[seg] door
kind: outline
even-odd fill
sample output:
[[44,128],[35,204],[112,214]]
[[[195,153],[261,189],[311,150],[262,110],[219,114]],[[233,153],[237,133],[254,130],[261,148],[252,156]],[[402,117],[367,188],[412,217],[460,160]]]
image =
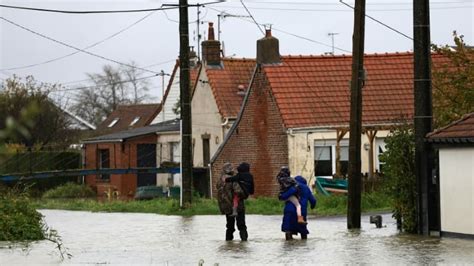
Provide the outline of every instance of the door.
[[[157,161],[156,152],[156,144],[137,144],[137,167],[156,167],[156,159]],[[146,186],[156,186],[156,174],[152,173],[138,173],[137,176],[137,187]]]

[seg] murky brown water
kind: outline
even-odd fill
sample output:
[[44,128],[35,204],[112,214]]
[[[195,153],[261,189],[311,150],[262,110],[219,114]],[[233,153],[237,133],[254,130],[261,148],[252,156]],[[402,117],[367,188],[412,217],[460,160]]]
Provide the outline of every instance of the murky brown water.
[[296,240],[289,242],[284,240],[284,235],[280,231],[281,216],[248,215],[249,241],[244,243],[237,240],[230,242],[224,241],[225,231],[225,218],[221,216],[203,216],[187,217],[124,213],[99,213],[47,210],[41,210],[48,225],[58,231],[73,258],[61,261],[53,243],[46,241],[34,242],[26,249],[20,245],[9,248],[9,243],[0,242],[0,265],[45,265],[70,264],[93,265],[103,264],[144,265],[197,265],[201,258],[206,266],[216,263],[223,265],[254,265],[271,264],[300,265],[361,263],[366,264],[474,264],[474,241],[448,238],[432,238],[397,234],[394,222],[389,215],[383,215],[385,228],[376,229],[367,216],[362,217],[362,230],[353,232],[347,231],[345,217],[335,218],[310,218],[309,223],[310,234],[307,241]]

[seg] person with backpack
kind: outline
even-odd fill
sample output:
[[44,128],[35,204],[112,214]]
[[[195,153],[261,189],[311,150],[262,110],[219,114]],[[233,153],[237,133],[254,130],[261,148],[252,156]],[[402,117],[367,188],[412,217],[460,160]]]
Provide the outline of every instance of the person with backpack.
[[[245,205],[244,200],[246,200],[249,195],[254,195],[254,182],[252,174],[250,172],[250,164],[243,162],[236,168],[238,173],[234,176],[225,178],[225,182],[233,182],[233,191],[234,189],[233,202],[237,202],[237,208],[235,209],[235,213],[226,214],[226,241],[233,240],[233,234],[235,230],[235,223],[237,223],[237,229],[239,230],[239,234],[242,241],[247,241],[248,237],[247,227],[245,221]],[[240,187],[235,187],[236,184]]]

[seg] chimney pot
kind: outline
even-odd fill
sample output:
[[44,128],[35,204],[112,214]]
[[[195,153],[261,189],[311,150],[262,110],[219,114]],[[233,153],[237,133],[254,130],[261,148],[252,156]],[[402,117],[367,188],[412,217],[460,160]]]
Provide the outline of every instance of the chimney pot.
[[214,32],[213,23],[214,22],[209,22],[208,33],[208,40],[215,40]]

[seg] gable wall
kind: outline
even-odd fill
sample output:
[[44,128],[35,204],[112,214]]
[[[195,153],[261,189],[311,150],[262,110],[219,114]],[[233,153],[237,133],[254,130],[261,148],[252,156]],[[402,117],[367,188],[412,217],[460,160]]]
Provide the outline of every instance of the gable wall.
[[199,78],[199,80],[196,85],[191,104],[192,112],[192,124],[193,146],[193,167],[206,167],[208,166],[203,164],[203,136],[209,136],[210,154],[211,159],[218,147],[222,143],[225,133],[223,125],[222,127],[223,120],[219,112],[215,98],[210,85],[205,71],[201,71]]
[[252,87],[250,91],[240,120],[225,143],[220,152],[215,159],[212,165],[212,184],[213,196],[216,192],[215,187],[221,172],[222,167],[225,162],[231,162],[236,168],[240,162],[248,162],[250,165],[250,172],[253,174],[255,183],[255,196],[277,196],[279,189],[275,177],[282,165],[288,165],[288,145],[286,131],[284,127],[277,107],[273,97],[270,92],[268,82],[263,73],[257,72],[252,83]]

